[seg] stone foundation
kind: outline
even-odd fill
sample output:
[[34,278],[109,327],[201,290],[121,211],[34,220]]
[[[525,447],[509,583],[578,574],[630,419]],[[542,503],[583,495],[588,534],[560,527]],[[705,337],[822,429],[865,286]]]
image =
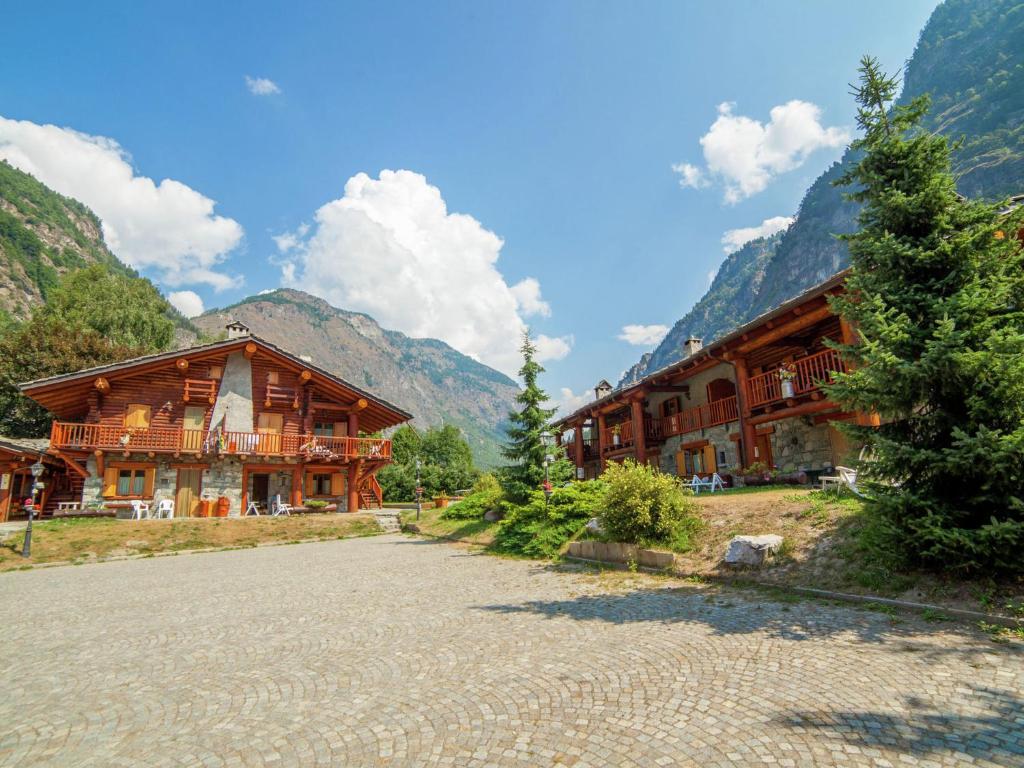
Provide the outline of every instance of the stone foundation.
[[781,472],[788,472],[818,470],[834,466],[835,462],[829,424],[809,425],[800,418],[789,418],[773,422],[774,431],[771,435],[773,462]]

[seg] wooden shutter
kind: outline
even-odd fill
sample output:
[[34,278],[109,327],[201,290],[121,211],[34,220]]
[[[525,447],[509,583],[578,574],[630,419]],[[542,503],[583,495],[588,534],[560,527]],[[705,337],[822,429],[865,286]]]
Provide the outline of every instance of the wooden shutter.
[[714,446],[709,444],[703,447],[703,455],[704,473],[712,473],[717,472],[717,468],[716,451]]
[[676,453],[676,472],[678,476],[683,477],[687,476],[686,455],[684,451],[680,451]]
[[154,494],[155,478],[155,468],[150,468],[145,470],[144,475],[144,483],[143,496],[147,498],[152,498]]
[[102,496],[107,498],[116,496],[119,470],[115,467],[106,467],[104,471],[103,480]]
[[345,421],[334,422],[334,428],[333,437],[347,437],[347,422]]
[[334,473],[331,475],[330,492],[332,496],[342,496],[345,492],[345,479],[343,473]]
[[149,428],[151,417],[151,409],[149,405],[139,404],[128,404],[123,426],[134,428]]
[[314,474],[310,472],[305,473],[305,496],[312,497],[315,495]]

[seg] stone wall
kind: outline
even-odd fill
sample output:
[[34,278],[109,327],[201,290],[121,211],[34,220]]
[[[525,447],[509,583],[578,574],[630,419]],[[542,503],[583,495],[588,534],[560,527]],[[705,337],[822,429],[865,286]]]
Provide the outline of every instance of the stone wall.
[[730,423],[670,437],[664,442],[659,459],[659,469],[663,472],[677,475],[677,464],[676,455],[681,449],[682,444],[695,442],[704,439],[715,448],[719,474],[734,474],[742,466],[738,448],[738,441],[730,440],[730,435],[738,431],[738,421]]
[[836,462],[832,442],[832,431],[828,424],[809,425],[802,419],[798,417],[773,421],[774,431],[771,435],[772,452],[774,464],[783,472],[792,472],[802,470],[818,470],[834,466]]
[[242,482],[242,463],[237,457],[223,457],[213,459],[209,468],[203,471],[201,497],[217,499],[222,496],[229,499],[229,516],[234,517],[240,516],[244,510],[241,509]]

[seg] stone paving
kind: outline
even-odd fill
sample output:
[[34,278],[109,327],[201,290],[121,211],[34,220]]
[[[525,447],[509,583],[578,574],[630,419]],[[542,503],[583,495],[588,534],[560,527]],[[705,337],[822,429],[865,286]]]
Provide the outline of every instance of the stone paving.
[[0,669],[0,765],[188,766],[421,765],[484,766],[813,766],[1024,766],[1024,656],[1019,645],[997,646],[973,631],[909,621],[894,625],[885,615],[810,602],[776,604],[746,594],[650,581],[648,587],[609,591],[607,578],[471,553],[455,546],[392,535],[333,542],[35,570],[0,575],[0,624],[5,642]]

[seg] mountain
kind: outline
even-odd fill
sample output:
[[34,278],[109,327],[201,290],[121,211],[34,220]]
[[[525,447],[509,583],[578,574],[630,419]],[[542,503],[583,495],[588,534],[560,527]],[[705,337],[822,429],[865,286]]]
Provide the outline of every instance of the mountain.
[[48,291],[56,284],[59,275],[68,270],[99,263],[121,272],[133,274],[105,245],[99,218],[82,203],[54,192],[31,176],[0,160],[0,319],[26,320],[33,306],[44,303]]
[[[1024,192],[1024,5],[1017,0],[947,0],[933,11],[906,66],[901,102],[928,92],[933,102],[925,127],[959,142],[952,157],[959,191],[964,195],[996,200]],[[811,185],[801,202],[795,222],[780,236],[750,242],[727,258],[708,292],[688,314],[676,323],[660,345],[627,371],[619,385],[629,383],[681,358],[681,344],[690,334],[710,341],[834,274],[849,263],[845,245],[834,236],[855,230],[857,207],[843,198],[843,191],[831,185],[856,159],[849,150]],[[751,285],[737,285],[736,281],[749,280]]]
[[212,310],[192,320],[195,325],[210,335],[220,332],[231,319],[246,323],[254,334],[293,352],[311,356],[312,362],[386,399],[414,414],[416,426],[432,426],[447,423],[459,426],[469,442],[477,465],[491,468],[501,463],[500,444],[504,437],[502,429],[519,388],[514,380],[460,353],[443,342],[433,339],[413,339],[399,332],[383,329],[368,315],[335,308],[323,300],[298,290],[283,289],[253,296],[224,309]]

